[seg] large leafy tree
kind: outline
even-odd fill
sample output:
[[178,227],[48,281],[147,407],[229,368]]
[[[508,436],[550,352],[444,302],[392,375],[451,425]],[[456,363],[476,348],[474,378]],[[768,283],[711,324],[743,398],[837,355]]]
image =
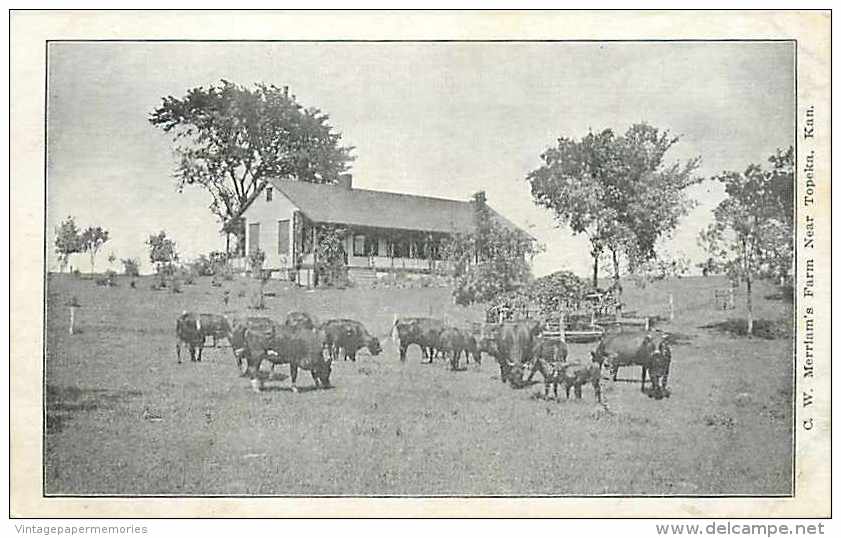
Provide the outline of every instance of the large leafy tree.
[[353,148],[340,146],[341,137],[328,122],[329,117],[317,108],[304,108],[286,88],[281,89],[273,85],[257,84],[251,89],[222,79],[221,84],[190,89],[183,98],[165,97],[161,105],[152,111],[149,122],[172,136],[178,161],[175,172],[179,192],[187,185],[197,185],[208,191],[212,200],[209,208],[230,230],[234,230],[241,239],[242,229],[235,221],[244,205],[259,191],[268,178],[285,178],[320,183],[333,183],[340,173],[346,171],[352,159],[350,153]]
[[74,217],[68,216],[55,230],[55,250],[58,256],[60,270],[63,272],[67,266],[71,255],[82,252],[81,236],[80,231],[75,222]]
[[543,164],[527,176],[533,197],[537,204],[552,210],[558,223],[567,226],[576,234],[585,234],[590,241],[593,260],[593,286],[597,285],[600,258],[608,251],[612,259],[614,280],[618,282],[622,255],[632,267],[654,257],[657,241],[674,230],[680,220],[695,204],[685,193],[686,187],[699,181],[693,174],[701,161],[697,158],[666,165],[665,154],[679,141],[679,137],[643,123],[631,126],[624,135],[618,136],[609,128],[595,134],[591,132],[579,140],[563,137],[541,155]]
[[95,269],[95,257],[101,248],[109,239],[109,232],[98,226],[94,227],[89,227],[80,235],[80,242],[82,247],[82,251],[88,253],[90,257],[91,273],[94,273]]
[[495,219],[492,210],[487,206],[484,191],[474,194],[475,220],[475,229],[469,233],[456,234],[444,245],[445,257],[453,263],[455,283],[453,291],[455,302],[462,305],[489,301],[526,283],[531,277],[529,262],[539,248],[533,239],[516,230],[508,228]]
[[765,170],[759,165],[751,164],[742,172],[725,172],[712,178],[724,183],[727,196],[714,210],[715,221],[700,233],[699,242],[708,252],[715,265],[725,271],[735,280],[746,283],[747,332],[750,336],[753,331],[752,286],[757,278],[771,276],[788,275],[793,261],[793,184],[794,152],[792,147],[785,151],[779,151],[769,159],[772,165],[771,170]]

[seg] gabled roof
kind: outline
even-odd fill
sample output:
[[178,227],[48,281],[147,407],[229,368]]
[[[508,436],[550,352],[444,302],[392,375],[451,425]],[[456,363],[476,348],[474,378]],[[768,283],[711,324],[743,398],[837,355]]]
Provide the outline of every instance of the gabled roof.
[[[271,185],[286,196],[309,219],[314,222],[381,228],[447,233],[472,231],[474,226],[474,210],[472,202],[346,187],[332,184],[318,184],[298,181],[271,179]],[[491,209],[494,215],[502,225],[528,235],[506,219]]]

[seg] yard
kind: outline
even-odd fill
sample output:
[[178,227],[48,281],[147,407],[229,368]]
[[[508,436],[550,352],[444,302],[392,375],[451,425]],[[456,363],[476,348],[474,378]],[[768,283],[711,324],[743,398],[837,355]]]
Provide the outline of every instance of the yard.
[[[421,365],[420,351],[413,346],[404,365],[388,335],[395,315],[432,315],[454,321],[482,320],[482,308],[464,309],[453,305],[447,288],[317,290],[288,289],[275,282],[263,314],[280,320],[291,310],[304,310],[321,318],[346,317],[360,320],[383,341],[384,352],[375,358],[362,351],[359,361],[334,363],[331,390],[309,391],[310,375],[299,377],[300,394],[289,392],[288,368],[279,368],[263,394],[252,393],[247,379],[239,377],[229,348],[205,349],[203,363],[175,363],[174,319],[185,309],[207,312],[245,311],[246,299],[238,296],[244,281],[226,282],[232,300],[226,305],[208,277],[176,294],[149,290],[150,279],[138,277],[136,289],[122,276],[117,288],[98,287],[92,280],[53,274],[48,279],[46,378],[45,495],[153,494],[292,495],[689,495],[725,494],[788,495],[792,488],[792,339],[744,338],[728,334],[728,319],[744,316],[742,309],[718,311],[712,305],[713,289],[725,287],[724,279],[699,277],[656,283],[643,289],[625,285],[627,309],[667,318],[668,293],[675,295],[676,320],[658,325],[675,336],[669,399],[654,401],[639,392],[639,368],[623,368],[618,382],[603,382],[608,411],[596,405],[589,386],[582,400],[545,401],[542,383],[516,391],[501,383],[494,359],[451,373],[444,361]],[[790,320],[792,305],[774,296],[775,288],[758,284],[755,299],[758,320]],[[75,295],[81,305],[75,314],[79,334],[68,335],[68,300]],[[593,344],[571,345],[571,358],[585,359]]]

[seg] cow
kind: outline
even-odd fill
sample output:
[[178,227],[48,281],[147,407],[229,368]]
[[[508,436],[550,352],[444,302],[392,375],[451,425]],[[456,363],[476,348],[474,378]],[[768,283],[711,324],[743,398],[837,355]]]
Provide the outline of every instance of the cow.
[[604,337],[591,353],[594,362],[600,364],[604,363],[610,370],[614,382],[620,366],[638,365],[642,367],[641,378],[641,391],[645,392],[646,373],[651,377],[652,386],[649,396],[659,399],[670,396],[667,385],[671,359],[671,349],[667,337],[659,334],[653,335],[649,333],[620,333]]
[[277,325],[274,321],[266,317],[247,317],[234,320],[233,329],[231,336],[229,340],[236,365],[242,376],[246,376],[248,349],[247,343],[245,337],[246,330],[250,330],[269,338],[273,336]]
[[299,368],[309,370],[317,387],[328,388],[330,384],[330,376],[332,369],[332,359],[324,356],[324,348],[325,336],[324,331],[289,327],[285,326],[278,326],[272,335],[268,337],[258,331],[245,330],[245,339],[248,350],[246,357],[248,364],[247,372],[250,378],[253,391],[258,392],[262,389],[262,380],[257,376],[262,360],[267,360],[273,364],[290,364],[291,391],[297,392],[297,377]]
[[176,346],[177,362],[181,364],[181,343],[186,344],[190,354],[191,362],[201,361],[204,344],[207,337],[212,337],[214,348],[219,338],[225,338],[230,341],[232,330],[231,324],[226,316],[211,314],[189,312],[185,311],[176,319]]
[[506,322],[499,325],[490,324],[483,327],[481,341],[481,350],[495,357],[500,367],[500,378],[503,383],[508,382],[514,387],[522,386],[523,366],[531,362],[535,338],[541,333],[542,325],[538,320],[526,320],[517,322]]
[[309,330],[314,330],[318,324],[314,317],[304,312],[289,312],[285,320],[285,326],[293,328],[301,328]]
[[411,344],[416,344],[420,347],[424,357],[428,358],[428,362],[431,363],[440,345],[440,334],[445,329],[443,321],[436,319],[419,317],[421,318],[404,318],[395,320],[392,330],[392,338],[399,347],[400,351],[400,360],[405,362],[407,349]]
[[356,352],[362,347],[366,347],[371,355],[377,356],[382,350],[379,339],[368,332],[362,323],[348,319],[331,319],[322,324],[320,328],[325,334],[325,346],[328,350],[332,360],[337,360],[340,352],[344,354],[344,360],[356,361]]
[[[592,384],[595,396],[598,403],[602,403],[600,382],[601,378],[601,367],[598,363],[592,362],[586,364],[579,362],[570,362],[563,365],[560,382],[564,384],[567,399],[569,399],[570,389],[574,387],[576,399],[581,399],[582,395],[582,391],[581,387],[586,384]],[[557,392],[555,389],[555,397],[557,401]]]
[[441,333],[439,339],[439,350],[443,352],[446,360],[448,353],[449,355],[450,365],[452,370],[458,370],[460,356],[463,351],[469,364],[469,354],[474,352],[474,359],[477,347],[475,339],[472,335],[456,327],[446,327]]
[[527,380],[527,383],[531,381],[535,373],[540,367],[539,359],[551,363],[565,363],[568,355],[568,345],[563,341],[545,338],[541,336],[536,336],[533,338],[532,355],[532,365],[531,372]]
[[601,404],[601,366],[594,361],[587,365],[577,361],[569,362],[557,361],[541,356],[534,356],[534,370],[539,371],[544,379],[544,397],[548,399],[550,386],[552,387],[555,400],[558,400],[558,385],[564,385],[566,398],[569,399],[570,389],[574,387],[577,400],[581,398],[581,387],[588,383],[593,385],[596,400]]

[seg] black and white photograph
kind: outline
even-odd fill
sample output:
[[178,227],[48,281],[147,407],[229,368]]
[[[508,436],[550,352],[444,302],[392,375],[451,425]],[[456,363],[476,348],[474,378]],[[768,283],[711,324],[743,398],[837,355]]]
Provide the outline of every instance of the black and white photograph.
[[[40,494],[44,499],[128,497],[335,498],[604,498],[791,499],[797,496],[797,442],[830,425],[808,414],[813,364],[828,363],[829,326],[816,330],[814,300],[828,316],[829,259],[798,259],[814,242],[828,252],[829,176],[818,177],[809,132],[830,113],[798,99],[798,40],[749,37],[683,39],[676,38],[428,39],[51,39],[43,44],[43,201],[43,236],[28,248],[42,251],[43,319],[43,357],[27,357],[40,368],[41,435],[29,445],[40,450]],[[828,229],[814,229],[816,206]]]

